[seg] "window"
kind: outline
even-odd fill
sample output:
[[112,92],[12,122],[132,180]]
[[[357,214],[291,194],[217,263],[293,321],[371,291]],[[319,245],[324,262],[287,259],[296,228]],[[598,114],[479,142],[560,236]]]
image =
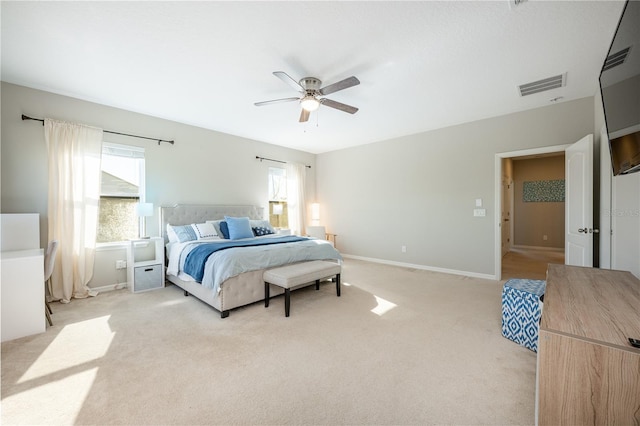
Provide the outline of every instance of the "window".
[[103,143],[102,160],[101,192],[100,197],[97,242],[112,242],[138,238],[140,229],[140,220],[135,213],[135,207],[138,202],[144,202],[144,182],[145,168],[144,149],[137,147]]
[[287,180],[285,168],[269,167],[269,218],[271,225],[277,228],[288,228],[287,192]]

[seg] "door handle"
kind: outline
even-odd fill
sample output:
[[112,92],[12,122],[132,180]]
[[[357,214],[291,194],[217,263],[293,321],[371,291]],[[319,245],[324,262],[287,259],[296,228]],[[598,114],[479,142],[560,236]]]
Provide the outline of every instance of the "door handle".
[[595,229],[595,228],[593,229],[589,228],[589,232],[591,233],[591,232],[595,234],[599,234],[599,229]]

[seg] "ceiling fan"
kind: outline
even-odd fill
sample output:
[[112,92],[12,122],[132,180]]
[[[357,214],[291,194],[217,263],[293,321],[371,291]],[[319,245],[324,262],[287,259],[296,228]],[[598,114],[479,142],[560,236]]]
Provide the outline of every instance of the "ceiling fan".
[[310,112],[317,110],[321,104],[336,109],[352,114],[357,112],[358,108],[322,97],[323,96],[360,84],[360,81],[354,76],[349,77],[338,82],[322,87],[322,81],[314,77],[304,77],[298,82],[283,71],[277,71],[272,73],[301,94],[301,96],[258,102],[253,105],[261,106],[284,102],[299,101],[302,108],[299,122],[305,122],[309,120]]

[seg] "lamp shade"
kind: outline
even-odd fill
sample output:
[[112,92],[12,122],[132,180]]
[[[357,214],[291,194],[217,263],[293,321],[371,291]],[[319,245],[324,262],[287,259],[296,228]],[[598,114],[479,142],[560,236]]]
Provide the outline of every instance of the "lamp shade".
[[311,219],[315,221],[319,221],[320,219],[320,207],[319,203],[312,203],[311,208]]
[[146,217],[153,216],[153,203],[139,203],[137,204],[136,205],[136,215],[139,217]]
[[281,204],[274,204],[273,207],[273,214],[276,215],[281,215],[283,212],[283,205]]

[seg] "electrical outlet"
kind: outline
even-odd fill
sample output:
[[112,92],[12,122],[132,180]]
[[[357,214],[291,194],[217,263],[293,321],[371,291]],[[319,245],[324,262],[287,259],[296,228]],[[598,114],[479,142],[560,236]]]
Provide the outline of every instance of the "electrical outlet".
[[543,240],[546,241],[548,240],[548,236],[547,235],[543,235]]
[[117,260],[116,263],[116,269],[126,269],[127,265],[127,262],[124,260]]
[[401,251],[402,253],[406,253],[406,246],[402,245],[404,246],[401,246]]

